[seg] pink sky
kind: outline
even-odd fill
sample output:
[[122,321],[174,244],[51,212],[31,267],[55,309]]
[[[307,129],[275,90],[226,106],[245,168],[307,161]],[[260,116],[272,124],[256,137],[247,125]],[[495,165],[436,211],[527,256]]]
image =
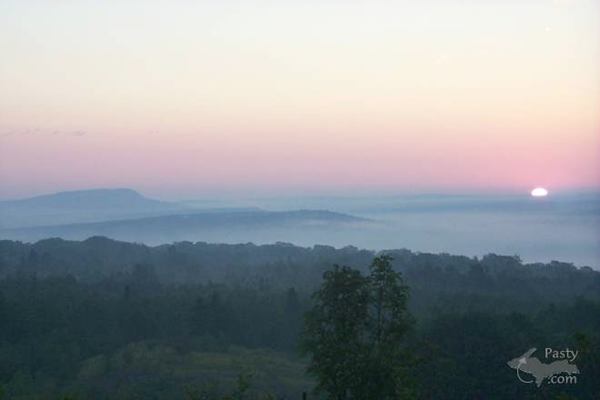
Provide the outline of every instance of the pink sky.
[[65,190],[100,187],[129,187],[160,197],[190,196],[228,192],[319,192],[384,190],[391,191],[445,190],[520,191],[543,185],[554,191],[600,187],[600,5],[593,1],[530,1],[514,2],[384,2],[257,2],[252,5],[188,2],[114,3],[109,8],[93,2],[54,5],[7,1],[0,5],[0,45],[3,49],[0,81],[0,198],[10,198]]

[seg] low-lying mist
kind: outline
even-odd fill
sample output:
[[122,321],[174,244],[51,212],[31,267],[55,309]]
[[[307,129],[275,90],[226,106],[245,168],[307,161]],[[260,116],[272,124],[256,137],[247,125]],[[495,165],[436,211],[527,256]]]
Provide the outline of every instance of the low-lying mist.
[[[600,197],[594,193],[537,199],[526,196],[459,196],[437,195],[404,196],[263,198],[170,203],[148,199],[132,191],[95,191],[60,194],[49,201],[43,197],[16,202],[0,202],[0,209],[13,225],[5,224],[0,233],[1,238],[31,241],[52,237],[79,240],[99,235],[121,240],[153,245],[183,241],[219,243],[252,243],[260,244],[287,242],[303,246],[320,244],[341,247],[349,245],[374,250],[405,248],[423,252],[442,252],[472,256],[480,256],[490,253],[519,256],[526,262],[558,260],[600,269]],[[70,214],[61,206],[63,201],[71,205],[75,195],[79,206]]]

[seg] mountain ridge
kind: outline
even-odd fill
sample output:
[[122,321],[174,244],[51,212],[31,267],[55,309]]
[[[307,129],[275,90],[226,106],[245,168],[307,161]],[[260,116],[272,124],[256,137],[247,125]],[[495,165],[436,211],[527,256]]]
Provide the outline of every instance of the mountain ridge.
[[72,201],[93,200],[101,200],[105,201],[110,200],[121,200],[138,201],[143,200],[154,203],[169,204],[168,202],[152,199],[145,196],[133,189],[129,188],[96,188],[94,189],[89,189],[62,191],[17,199],[7,200],[1,200],[0,205],[60,206],[70,205],[67,203]]
[[169,213],[188,208],[180,204],[162,201],[147,197],[132,189],[126,188],[97,188],[99,189],[80,190],[59,192],[20,199],[0,201],[0,229],[23,228],[27,227],[68,224],[79,222],[97,222],[129,217],[139,217]]
[[0,230],[0,236],[5,239],[28,240],[38,240],[51,237],[59,237],[79,240],[92,236],[106,236],[114,239],[140,241],[146,243],[158,243],[170,238],[174,240],[193,240],[236,237],[238,234],[250,238],[257,234],[268,232],[274,229],[291,229],[295,231],[317,229],[330,229],[337,226],[370,221],[356,216],[325,210],[307,210],[271,211],[255,210],[212,211],[192,210],[183,213],[137,218],[121,219],[93,222],[24,227]]

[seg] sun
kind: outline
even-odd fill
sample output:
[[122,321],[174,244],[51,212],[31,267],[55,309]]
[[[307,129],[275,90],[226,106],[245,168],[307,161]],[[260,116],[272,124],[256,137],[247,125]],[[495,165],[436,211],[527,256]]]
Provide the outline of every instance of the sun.
[[545,197],[549,194],[548,190],[542,187],[535,187],[531,192],[531,196],[534,197]]

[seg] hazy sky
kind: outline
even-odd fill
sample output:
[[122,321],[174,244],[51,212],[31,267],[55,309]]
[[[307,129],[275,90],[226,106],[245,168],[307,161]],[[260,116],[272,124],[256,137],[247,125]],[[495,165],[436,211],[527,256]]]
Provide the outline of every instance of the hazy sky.
[[97,187],[132,187],[157,196],[191,196],[217,192],[393,190],[525,190],[540,184],[554,190],[600,187],[600,2],[592,0],[332,1],[50,1],[0,1],[0,197],[14,197],[70,189]]

